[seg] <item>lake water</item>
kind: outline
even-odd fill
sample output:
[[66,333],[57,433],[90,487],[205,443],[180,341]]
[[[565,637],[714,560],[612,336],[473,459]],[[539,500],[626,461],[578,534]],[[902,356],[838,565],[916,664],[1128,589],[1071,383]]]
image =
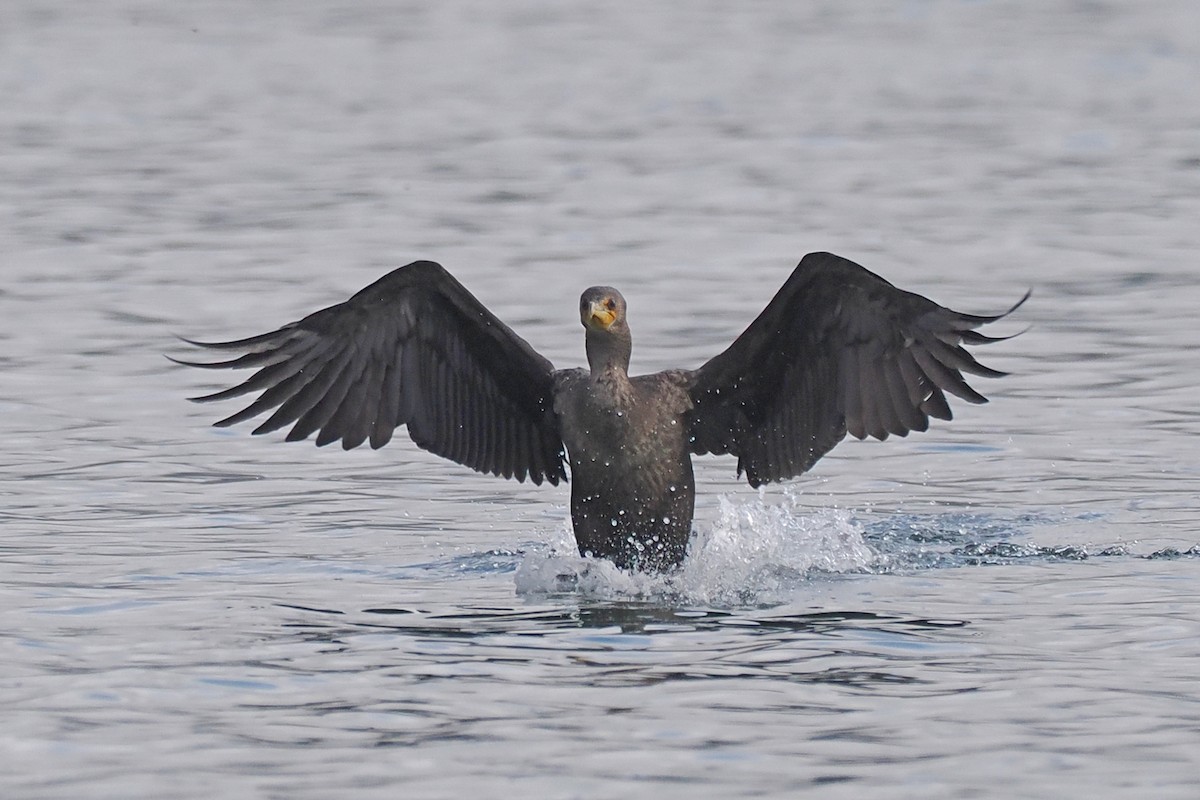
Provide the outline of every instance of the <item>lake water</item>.
[[[287,3],[6,0],[0,12],[0,796],[7,798],[597,797],[1186,798],[1200,797],[1200,323],[1200,9],[1190,0],[1151,2],[592,3],[389,2]],[[417,450],[402,434],[385,450],[344,452],[208,426],[234,409],[186,403],[233,376],[173,367],[162,354],[186,355],[175,334],[210,340],[254,334],[341,300],[395,266],[420,257],[438,260],[559,367],[584,361],[575,304],[582,287],[610,282],[629,298],[636,371],[700,364],[735,338],[810,250],[833,250],[958,310],[992,314],[1033,288],[1032,300],[992,332],[1024,334],[977,352],[1010,377],[976,382],[993,401],[908,440],[843,444],[801,480],[760,493],[736,480],[732,458],[698,459],[697,545],[682,573],[668,579],[626,575],[571,555],[565,488],[532,487],[481,476]]]

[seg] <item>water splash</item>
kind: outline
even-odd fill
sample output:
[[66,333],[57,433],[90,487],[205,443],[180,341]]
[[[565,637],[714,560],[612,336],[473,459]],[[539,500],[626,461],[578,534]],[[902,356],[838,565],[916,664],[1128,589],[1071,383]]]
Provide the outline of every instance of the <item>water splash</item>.
[[573,596],[582,600],[631,601],[707,606],[764,606],[786,602],[822,576],[859,573],[894,574],[1034,562],[1085,561],[1096,558],[1186,559],[1200,557],[1200,545],[1184,550],[1168,548],[1148,553],[1135,553],[1131,544],[1040,544],[1027,540],[1029,527],[1054,526],[1054,517],[1026,513],[1014,517],[962,510],[919,514],[896,512],[881,515],[802,506],[799,492],[786,488],[777,496],[720,497],[716,521],[698,526],[682,568],[665,576],[622,571],[609,561],[578,557],[568,521],[564,519],[550,545],[529,548],[515,567],[516,591],[525,596]]
[[768,605],[786,598],[817,574],[862,572],[870,569],[879,561],[876,552],[864,541],[863,528],[846,512],[836,509],[814,510],[802,507],[794,493],[785,491],[780,502],[769,502],[764,494],[748,499],[719,497],[718,517],[711,525],[699,526],[681,569],[666,576],[623,571],[608,561],[578,557],[568,523],[561,528],[548,549],[530,551],[517,569],[515,580],[518,594],[551,595],[570,594],[593,600],[633,599],[720,605]]

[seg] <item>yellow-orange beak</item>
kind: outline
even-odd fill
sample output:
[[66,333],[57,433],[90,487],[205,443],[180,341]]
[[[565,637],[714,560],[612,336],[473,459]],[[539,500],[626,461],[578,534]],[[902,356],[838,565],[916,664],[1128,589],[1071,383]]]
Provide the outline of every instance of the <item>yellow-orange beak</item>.
[[617,317],[616,312],[607,308],[600,303],[594,301],[589,303],[589,307],[584,315],[583,321],[585,326],[602,330],[606,330],[613,324]]

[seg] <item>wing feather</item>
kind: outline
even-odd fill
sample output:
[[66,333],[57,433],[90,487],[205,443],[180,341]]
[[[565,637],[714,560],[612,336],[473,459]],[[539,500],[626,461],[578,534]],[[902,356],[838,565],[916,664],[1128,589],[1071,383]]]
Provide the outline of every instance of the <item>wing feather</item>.
[[[838,356],[840,364],[839,372],[844,395],[843,418],[850,434],[859,439],[865,438],[868,434],[864,423],[863,400],[859,382],[856,353],[849,349],[844,351]],[[814,419],[814,424],[822,424],[824,420],[818,421]]]
[[904,437],[911,431],[919,431],[927,428],[927,419],[920,414],[918,406],[910,401],[908,390],[901,374],[901,369],[898,363],[893,362],[884,365],[883,372],[892,407],[896,413],[898,420],[897,426],[892,429],[892,433]]
[[886,439],[886,431],[882,422],[879,406],[880,394],[876,391],[872,381],[874,376],[867,361],[867,355],[863,347],[853,349],[854,359],[854,366],[862,399],[863,428],[870,436],[880,439]]
[[898,354],[896,362],[907,391],[908,405],[919,409],[921,404],[929,394],[929,384],[928,380],[918,367],[909,349],[904,349]]
[[380,387],[380,403],[379,412],[372,429],[369,442],[372,449],[378,449],[384,446],[390,441],[394,429],[401,424],[399,400],[400,386],[397,379],[400,366],[397,362],[403,358],[402,353],[398,353],[395,359],[386,361]]
[[953,419],[953,414],[944,393],[941,388],[934,387],[929,396],[920,404],[920,410],[931,417],[948,421]]

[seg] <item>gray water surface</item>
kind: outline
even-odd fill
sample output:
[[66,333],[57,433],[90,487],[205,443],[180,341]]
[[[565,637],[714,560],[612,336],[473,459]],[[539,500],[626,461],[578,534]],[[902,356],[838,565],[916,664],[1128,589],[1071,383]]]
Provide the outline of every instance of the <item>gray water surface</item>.
[[[1200,794],[1200,406],[1200,267],[1200,12],[1192,2],[633,3],[161,3],[10,0],[0,7],[0,788],[3,798],[621,797],[1193,798]],[[343,452],[208,425],[236,408],[187,404],[231,376],[175,368],[162,354],[188,355],[174,335],[217,340],[259,333],[346,298],[390,269],[419,257],[438,260],[558,367],[584,362],[575,304],[584,286],[612,283],[629,298],[636,371],[697,366],[729,344],[811,250],[833,250],[958,310],[994,314],[1032,287],[1033,299],[993,332],[1022,335],[977,352],[1010,377],[976,382],[993,401],[905,440],[843,444],[801,480],[759,493],[737,479],[732,458],[698,458],[697,543],[682,573],[668,578],[626,575],[571,553],[565,488],[532,487],[481,476],[418,450],[402,434],[384,450]]]

